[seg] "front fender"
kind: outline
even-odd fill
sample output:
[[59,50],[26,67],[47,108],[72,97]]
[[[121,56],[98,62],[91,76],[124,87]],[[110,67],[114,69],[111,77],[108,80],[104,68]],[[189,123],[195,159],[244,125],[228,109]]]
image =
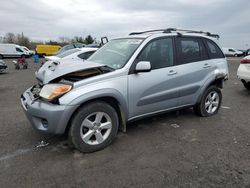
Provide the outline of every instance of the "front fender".
[[126,98],[117,90],[112,88],[109,88],[105,89],[100,89],[92,91],[85,93],[84,94],[79,96],[70,102],[68,105],[80,105],[89,101],[92,100],[105,97],[111,97],[118,101],[120,107],[125,116],[126,120],[128,117],[128,107]]

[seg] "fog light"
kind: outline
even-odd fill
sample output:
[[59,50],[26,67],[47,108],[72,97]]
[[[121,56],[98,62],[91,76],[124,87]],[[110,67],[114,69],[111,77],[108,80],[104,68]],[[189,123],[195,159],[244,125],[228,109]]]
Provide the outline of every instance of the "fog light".
[[48,127],[48,121],[46,119],[42,119],[41,122],[43,126],[43,127],[47,129]]

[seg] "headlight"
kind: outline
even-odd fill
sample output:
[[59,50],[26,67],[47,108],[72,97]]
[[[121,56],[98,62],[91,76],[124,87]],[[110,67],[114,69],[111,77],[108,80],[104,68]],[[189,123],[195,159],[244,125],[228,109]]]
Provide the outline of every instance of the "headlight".
[[47,84],[46,86],[45,84],[41,90],[40,95],[39,93],[40,97],[41,97],[49,101],[53,100],[53,99],[57,98],[62,95],[68,92],[72,89],[72,86],[64,84]]

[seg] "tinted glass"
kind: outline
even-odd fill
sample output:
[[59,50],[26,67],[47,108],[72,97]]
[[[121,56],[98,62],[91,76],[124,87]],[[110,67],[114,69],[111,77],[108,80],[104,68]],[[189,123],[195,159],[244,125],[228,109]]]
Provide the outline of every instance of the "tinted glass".
[[214,42],[207,40],[206,41],[208,48],[208,50],[210,58],[224,58],[224,54],[223,53],[220,49]]
[[83,59],[87,59],[96,51],[91,51],[89,52],[85,52],[78,55],[79,58]]
[[78,43],[73,44],[78,48],[81,48],[85,46],[84,44]]
[[205,48],[205,47],[202,42],[199,38],[193,38],[189,37],[187,38],[177,38],[177,48],[179,60],[179,64],[188,63],[204,60],[208,58]]
[[137,57],[138,62],[141,61],[149,61],[151,64],[152,69],[157,69],[165,67],[172,66],[173,64],[173,48],[172,39],[170,38],[166,38],[164,39],[160,39],[152,41],[146,46],[140,54],[138,58]]
[[20,48],[16,48],[16,51],[19,52],[23,52]]

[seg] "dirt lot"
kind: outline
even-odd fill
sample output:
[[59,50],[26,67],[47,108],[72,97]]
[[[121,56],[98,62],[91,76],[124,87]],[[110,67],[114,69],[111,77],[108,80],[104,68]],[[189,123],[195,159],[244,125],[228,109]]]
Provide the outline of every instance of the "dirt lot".
[[[191,109],[170,113],[129,124],[127,133],[120,133],[112,145],[101,151],[90,154],[82,154],[75,150],[69,148],[64,136],[44,135],[32,129],[21,108],[19,97],[25,89],[36,83],[34,72],[40,67],[30,62],[29,70],[15,70],[11,60],[6,60],[9,67],[5,74],[0,74],[0,167],[0,187],[75,187],[193,187],[250,187],[250,92],[246,91],[241,83],[236,77],[236,72],[240,60],[236,58],[229,59],[230,79],[226,84],[223,93],[223,105],[218,115],[208,118],[200,118],[194,115]],[[36,148],[37,143],[42,140],[48,141],[49,146],[41,148]]]

